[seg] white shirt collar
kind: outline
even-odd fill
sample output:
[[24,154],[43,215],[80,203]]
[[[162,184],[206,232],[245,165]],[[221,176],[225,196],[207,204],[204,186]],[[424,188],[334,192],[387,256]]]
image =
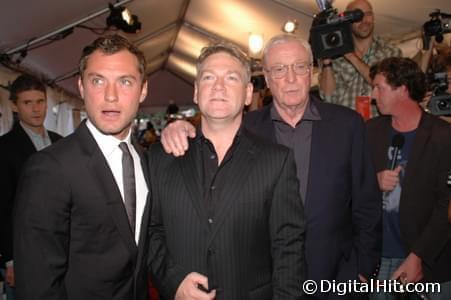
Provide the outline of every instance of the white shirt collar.
[[101,132],[94,126],[92,122],[88,119],[86,123],[87,126],[89,130],[93,135],[103,154],[107,157],[109,157],[113,151],[117,150],[119,145],[122,141],[127,143],[130,148],[131,144],[131,130],[129,130],[128,134],[124,140],[120,140],[115,137],[114,136],[105,134]]

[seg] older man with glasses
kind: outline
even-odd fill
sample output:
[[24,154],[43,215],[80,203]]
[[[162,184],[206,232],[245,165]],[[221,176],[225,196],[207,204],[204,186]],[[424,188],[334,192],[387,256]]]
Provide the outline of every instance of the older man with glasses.
[[[322,280],[345,282],[352,280],[367,280],[377,272],[381,243],[381,202],[375,174],[369,155],[365,134],[365,127],[362,118],[354,111],[346,107],[322,102],[314,96],[309,94],[312,74],[312,56],[310,45],[304,40],[292,35],[279,35],[269,41],[263,53],[264,74],[274,100],[271,105],[245,115],[244,126],[249,130],[267,140],[287,146],[294,151],[301,196],[304,202],[306,227],[305,247],[307,271],[306,278],[318,282]],[[166,150],[177,156],[183,154],[187,147],[186,134],[192,137],[196,134],[188,123],[182,121],[171,124],[163,133],[163,144]],[[318,299],[326,299],[338,298],[338,294],[318,292],[311,297]]]

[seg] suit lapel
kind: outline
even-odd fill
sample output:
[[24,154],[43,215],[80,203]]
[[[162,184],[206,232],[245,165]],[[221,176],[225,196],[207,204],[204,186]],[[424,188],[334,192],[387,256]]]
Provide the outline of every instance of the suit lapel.
[[80,142],[85,148],[89,156],[87,166],[95,176],[97,180],[97,185],[102,191],[103,198],[109,210],[113,220],[123,241],[126,248],[130,251],[132,259],[136,260],[137,248],[136,243],[130,228],[123,201],[120,192],[110,168],[103,154],[85,124],[84,122],[77,131]]
[[199,164],[200,160],[199,156],[199,152],[197,150],[197,139],[193,140],[190,140],[189,150],[186,154],[178,159],[179,164],[184,182],[195,209],[201,222],[208,228],[207,215],[204,206],[202,202],[202,195]]
[[[142,257],[146,254],[145,252],[147,240],[147,231],[150,213],[151,207],[151,201],[150,197],[151,193],[150,188],[150,178],[149,171],[147,167],[145,156],[143,154],[142,149],[133,138],[132,143],[140,158],[140,161],[145,180],[148,188],[148,193],[146,198],[146,202],[143,213],[141,223],[140,238],[139,236],[138,247],[139,251],[138,252],[137,264],[141,266]],[[136,268],[136,271],[139,271],[139,268]]]
[[417,166],[419,161],[421,161],[421,157],[424,150],[427,145],[431,135],[431,128],[430,130],[431,123],[429,117],[424,112],[423,114],[416,132],[409,156],[405,172],[405,176],[403,186],[410,186],[409,184],[410,178],[415,177],[417,173],[415,170]]
[[230,180],[226,181],[226,186],[224,187],[223,192],[218,199],[221,199],[218,205],[215,209],[216,215],[216,219],[213,224],[211,232],[207,242],[207,246],[211,243],[222,224],[227,217],[231,208],[235,202],[242,198],[240,196],[242,190],[242,186],[248,182],[248,177],[255,158],[255,145],[252,140],[250,140],[245,129],[242,129],[240,144],[233,154],[233,156],[230,169],[228,170],[228,174],[234,174],[230,176]]

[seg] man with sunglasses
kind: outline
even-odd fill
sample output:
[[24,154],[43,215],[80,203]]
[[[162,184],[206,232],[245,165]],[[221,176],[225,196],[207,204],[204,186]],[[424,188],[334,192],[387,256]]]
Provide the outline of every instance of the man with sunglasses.
[[[381,203],[375,173],[370,159],[366,141],[364,121],[357,113],[345,107],[322,102],[309,93],[312,71],[312,56],[310,45],[304,40],[292,35],[278,35],[269,41],[263,53],[264,76],[274,99],[272,104],[259,110],[247,113],[243,121],[247,129],[267,140],[287,146],[294,151],[300,187],[299,191],[304,202],[304,211],[306,226],[305,251],[306,257],[306,278],[319,283],[323,280],[342,282],[353,280],[365,280],[374,275],[378,266],[381,243]],[[195,129],[186,122],[179,121],[169,125],[163,133],[162,140],[165,150],[176,156],[183,155],[188,146],[186,136],[194,137]],[[311,298],[320,299],[340,297],[336,294],[316,292]]]

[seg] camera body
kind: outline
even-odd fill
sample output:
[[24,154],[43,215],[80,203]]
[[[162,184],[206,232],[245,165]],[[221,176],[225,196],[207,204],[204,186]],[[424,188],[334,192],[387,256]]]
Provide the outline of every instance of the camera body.
[[438,10],[428,15],[432,18],[423,24],[423,49],[428,51],[430,44],[430,38],[434,35],[437,42],[440,43],[443,41],[443,34],[451,32],[451,15],[449,14],[443,13]]
[[310,36],[309,41],[312,47],[312,51],[315,58],[334,58],[339,57],[347,53],[354,51],[354,46],[351,26],[353,22],[360,21],[363,17],[363,12],[359,9],[351,11],[347,11],[343,13],[339,14],[336,9],[331,6],[330,2],[326,0],[318,4],[322,11],[314,17],[310,31]]
[[433,93],[431,98],[428,104],[428,109],[432,115],[443,116],[451,115],[451,94],[447,92],[448,83],[447,76],[447,72],[442,72],[438,73],[434,73],[432,80]]

